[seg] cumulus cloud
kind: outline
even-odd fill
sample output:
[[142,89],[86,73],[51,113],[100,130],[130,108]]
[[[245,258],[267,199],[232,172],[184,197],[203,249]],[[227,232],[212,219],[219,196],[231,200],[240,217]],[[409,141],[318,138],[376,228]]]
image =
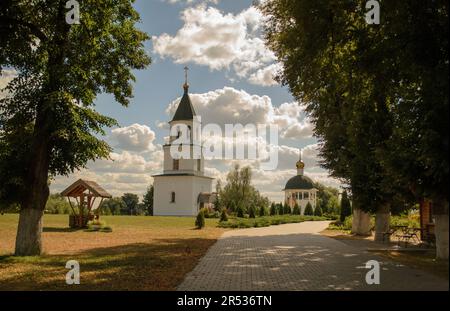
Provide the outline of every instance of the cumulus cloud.
[[111,133],[111,138],[116,142],[115,147],[116,147],[122,150],[141,152],[145,152],[154,150],[156,146],[152,143],[155,139],[155,133],[148,126],[135,123],[129,126],[113,129]]
[[[224,88],[200,94],[190,94],[190,96],[197,114],[201,116],[203,124],[214,123],[219,125],[240,123],[244,125],[247,124],[272,124],[278,126],[280,133],[280,137],[291,139],[302,139],[311,138],[313,133],[313,126],[309,121],[303,108],[295,102],[288,103],[284,103],[277,107],[272,103],[271,97],[265,96],[253,95],[243,90],[238,90],[231,87],[224,87]],[[173,116],[181,99],[178,98],[169,104],[166,111],[169,116]]]
[[6,95],[6,91],[5,89],[11,80],[13,80],[17,75],[18,74],[16,70],[10,69],[5,69],[0,71],[0,98],[4,97]]
[[263,17],[260,11],[254,7],[247,8],[238,14],[224,13],[215,8],[202,5],[185,9],[182,13],[183,26],[174,36],[166,33],[153,37],[153,51],[162,57],[171,57],[178,63],[193,62],[200,65],[204,65],[214,70],[232,69],[239,78],[248,78],[251,83],[267,86],[274,85],[273,75],[279,66],[274,64],[276,58],[273,52],[267,49],[261,36],[260,28]]
[[154,144],[155,134],[148,126],[137,124],[133,124],[129,126],[112,130],[110,137],[116,144],[116,151],[111,153],[108,159],[101,159],[87,163],[87,167],[76,172],[68,177],[60,176],[56,177],[51,186],[53,192],[60,192],[72,182],[80,178],[96,181],[114,196],[119,196],[126,192],[130,192],[142,195],[146,190],[149,184],[153,182],[152,175],[162,171],[163,163],[163,155],[162,146],[158,144]]

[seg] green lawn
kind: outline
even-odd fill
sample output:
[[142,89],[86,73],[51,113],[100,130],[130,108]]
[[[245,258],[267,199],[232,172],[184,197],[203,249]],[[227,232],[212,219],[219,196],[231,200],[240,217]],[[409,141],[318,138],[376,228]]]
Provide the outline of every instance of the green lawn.
[[[195,217],[156,217],[134,216],[102,216],[100,219],[112,227],[113,232],[87,232],[83,230],[73,231],[68,228],[68,215],[44,215],[43,245],[44,255],[40,257],[24,257],[20,258],[12,256],[17,227],[18,215],[14,214],[0,215],[0,290],[172,290],[178,285],[225,229],[217,227],[218,219],[206,219],[206,227],[200,231],[194,228]],[[73,286],[65,285],[66,262],[72,259],[79,260],[81,271],[81,284]]]

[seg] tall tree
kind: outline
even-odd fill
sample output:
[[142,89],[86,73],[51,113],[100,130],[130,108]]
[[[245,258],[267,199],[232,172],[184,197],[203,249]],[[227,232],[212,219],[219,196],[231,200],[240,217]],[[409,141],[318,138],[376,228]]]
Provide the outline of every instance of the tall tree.
[[138,195],[131,193],[125,193],[121,198],[125,205],[125,209],[123,210],[122,214],[129,215],[133,215],[133,214],[137,215],[136,211],[137,211],[138,206],[139,202],[139,198]]
[[13,68],[18,75],[7,87],[7,96],[0,101],[0,202],[19,203],[21,208],[16,241],[15,255],[37,255],[41,253],[42,214],[49,194],[49,179],[56,175],[66,175],[85,166],[87,161],[108,157],[111,148],[97,136],[104,134],[104,127],[115,125],[116,121],[93,110],[96,95],[101,92],[111,93],[120,104],[127,106],[132,96],[132,82],[135,78],[131,70],[144,68],[151,63],[142,43],[149,38],[147,34],[137,29],[135,25],[139,20],[139,15],[132,6],[133,0],[86,0],[82,2],[80,24],[67,24],[66,19],[66,0],[43,0],[37,1],[7,0],[0,3],[0,68]]
[[388,225],[390,204],[395,197],[402,196],[404,201],[410,200],[412,194],[416,200],[422,197],[431,198],[437,207],[436,215],[437,255],[443,258],[448,257],[448,64],[448,1],[441,0],[431,1],[411,0],[406,2],[382,1],[382,19],[380,25],[368,25],[365,20],[364,1],[340,0],[323,1],[307,0],[290,1],[286,0],[267,0],[261,8],[268,17],[266,28],[267,42],[284,65],[279,77],[281,82],[289,86],[294,96],[305,105],[313,120],[321,145],[321,154],[324,159],[323,166],[352,187],[353,207],[376,213],[376,232],[380,231]]
[[153,203],[154,191],[154,187],[155,186],[151,185],[147,188],[146,194],[145,192],[143,199],[143,204],[146,210],[148,215],[153,216]]
[[110,211],[112,215],[120,215],[122,210],[125,210],[126,207],[124,202],[123,202],[122,198],[118,197],[113,197],[115,198],[105,199],[99,207],[100,211],[101,210],[104,208],[109,210]]

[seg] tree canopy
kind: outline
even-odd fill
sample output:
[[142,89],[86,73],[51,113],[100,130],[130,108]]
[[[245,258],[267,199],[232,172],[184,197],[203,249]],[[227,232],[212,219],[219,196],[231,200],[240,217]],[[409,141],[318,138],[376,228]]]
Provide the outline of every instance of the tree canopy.
[[85,166],[88,161],[108,157],[111,148],[98,137],[104,134],[104,128],[118,124],[115,120],[94,110],[95,99],[99,93],[113,94],[116,101],[127,107],[132,97],[132,83],[135,79],[133,70],[142,69],[150,64],[150,58],[145,52],[143,43],[150,37],[135,26],[141,18],[133,7],[133,0],[87,0],[82,2],[80,24],[67,24],[66,19],[66,0],[45,0],[35,1],[7,0],[0,3],[0,69],[9,68],[15,70],[16,76],[7,86],[5,97],[0,100],[0,200],[0,206],[18,203],[22,207],[16,244],[16,254],[40,254],[40,231],[42,213],[49,194],[49,180],[56,175],[67,175]]
[[276,54],[283,66],[278,78],[281,83],[288,85],[292,93],[306,109],[312,119],[321,147],[322,165],[336,177],[349,184],[355,205],[369,211],[374,211],[387,201],[391,201],[394,194],[404,195],[405,201],[413,191],[415,197],[448,197],[448,1],[382,1],[382,17],[380,25],[370,25],[366,23],[364,1],[340,0],[325,1],[305,0],[294,1],[280,0],[268,0],[261,7],[268,18],[265,28],[267,44]]

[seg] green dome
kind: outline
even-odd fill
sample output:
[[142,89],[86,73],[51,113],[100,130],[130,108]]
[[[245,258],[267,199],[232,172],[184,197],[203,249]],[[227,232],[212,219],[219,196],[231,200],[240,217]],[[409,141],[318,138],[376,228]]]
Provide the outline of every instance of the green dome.
[[303,175],[298,175],[289,179],[286,185],[284,190],[295,189],[304,189],[306,190],[315,188],[312,179]]

